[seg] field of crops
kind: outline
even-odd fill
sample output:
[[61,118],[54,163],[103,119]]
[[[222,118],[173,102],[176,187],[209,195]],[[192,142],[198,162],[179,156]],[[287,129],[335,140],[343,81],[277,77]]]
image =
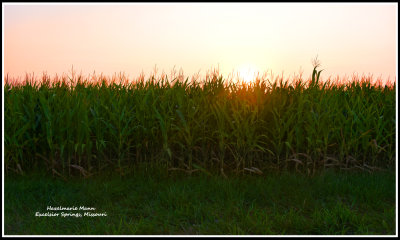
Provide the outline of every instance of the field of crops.
[[364,171],[387,170],[394,171],[395,166],[396,100],[395,84],[383,86],[371,83],[369,78],[354,78],[349,82],[319,81],[319,72],[315,68],[311,79],[258,79],[250,84],[233,83],[216,74],[207,76],[201,81],[193,81],[163,77],[131,82],[122,77],[113,79],[100,76],[94,79],[80,77],[51,79],[45,75],[39,84],[30,79],[19,85],[6,78],[4,89],[4,149],[5,173],[23,173],[38,169],[44,169],[50,173],[64,177],[78,174],[86,177],[107,170],[116,171],[123,176],[135,165],[142,163],[158,166],[170,171],[202,172],[210,174],[261,174],[267,171],[293,171],[310,175],[328,168],[343,170],[357,169]]

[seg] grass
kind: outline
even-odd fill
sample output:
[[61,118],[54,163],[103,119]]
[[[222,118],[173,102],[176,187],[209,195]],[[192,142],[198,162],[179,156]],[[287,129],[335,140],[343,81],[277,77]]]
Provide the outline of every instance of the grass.
[[[60,179],[38,174],[5,178],[4,230],[6,235],[129,235],[133,234],[142,235],[198,235],[243,235],[388,235],[395,235],[395,175],[379,173],[369,174],[360,172],[356,173],[339,173],[330,171],[311,177],[291,173],[271,174],[263,176],[238,176],[227,178],[197,173],[190,176],[177,172],[167,175],[162,171],[138,169],[135,173],[124,177],[114,174],[86,179],[75,178],[67,182]],[[46,212],[47,206],[61,207],[83,206],[97,208],[92,212],[107,213],[107,217],[35,217],[35,212]]]
[[73,175],[88,176],[99,174],[106,169],[112,169],[123,175],[138,163],[149,163],[172,170],[213,172],[223,175],[227,172],[234,172],[239,175],[248,172],[260,173],[273,169],[277,171],[287,170],[311,175],[329,168],[346,170],[359,169],[370,172],[378,170],[395,170],[396,94],[395,85],[371,84],[371,77],[355,78],[348,82],[320,81],[320,72],[315,65],[311,79],[307,81],[302,79],[260,78],[249,84],[234,83],[215,73],[198,82],[178,77],[169,80],[167,76],[152,77],[146,81],[142,78],[130,83],[124,76],[116,76],[112,79],[101,76],[86,79],[81,76],[64,77],[51,79],[44,75],[40,83],[28,78],[19,86],[7,78],[4,85],[5,173],[23,174],[32,170],[44,168],[50,173],[64,177]]

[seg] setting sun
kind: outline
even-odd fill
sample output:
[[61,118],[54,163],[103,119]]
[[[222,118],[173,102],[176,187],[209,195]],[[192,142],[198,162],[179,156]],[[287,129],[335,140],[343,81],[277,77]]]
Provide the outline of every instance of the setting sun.
[[248,64],[247,65],[243,65],[238,68],[238,73],[239,81],[244,81],[245,83],[249,83],[255,80],[255,79],[257,75],[260,71],[254,65]]

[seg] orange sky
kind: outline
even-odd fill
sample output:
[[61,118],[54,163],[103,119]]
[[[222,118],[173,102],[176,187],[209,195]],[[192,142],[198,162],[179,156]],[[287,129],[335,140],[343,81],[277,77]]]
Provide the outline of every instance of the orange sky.
[[84,74],[96,72],[108,75],[120,72],[124,72],[131,77],[135,77],[143,71],[146,75],[151,73],[156,65],[160,72],[170,73],[174,66],[178,71],[181,67],[185,74],[191,76],[198,72],[202,74],[214,67],[219,66],[220,72],[225,75],[235,71],[270,71],[288,76],[303,70],[303,76],[309,76],[312,70],[311,60],[318,55],[324,70],[321,77],[350,75],[354,73],[380,75],[385,79],[390,76],[393,81],[397,74],[397,36],[398,4],[394,3],[379,4],[311,3],[233,3],[105,4],[3,4],[3,73],[12,76],[23,76],[34,71],[36,76],[45,71],[50,75],[68,73],[73,65],[75,70]]

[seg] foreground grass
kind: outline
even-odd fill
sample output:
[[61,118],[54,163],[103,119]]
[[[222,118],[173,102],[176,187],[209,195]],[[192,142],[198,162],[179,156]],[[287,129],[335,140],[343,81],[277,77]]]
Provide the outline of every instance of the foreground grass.
[[[6,235],[35,234],[70,235],[106,235],[110,234],[123,235],[137,234],[168,235],[198,234],[227,235],[245,234],[250,235],[304,235],[334,235],[338,234],[355,235],[373,234],[378,235],[395,234],[395,173],[335,173],[329,172],[311,177],[293,174],[269,174],[261,176],[232,176],[228,178],[196,174],[189,176],[176,173],[168,176],[160,172],[151,173],[141,170],[127,176],[104,175],[87,179],[74,178],[67,181],[42,175],[10,176],[5,179],[4,230]],[[94,212],[107,213],[107,217],[35,217],[35,212],[47,213],[46,206],[61,207],[83,206],[96,208]],[[51,211],[56,212],[86,212],[84,211]]]

